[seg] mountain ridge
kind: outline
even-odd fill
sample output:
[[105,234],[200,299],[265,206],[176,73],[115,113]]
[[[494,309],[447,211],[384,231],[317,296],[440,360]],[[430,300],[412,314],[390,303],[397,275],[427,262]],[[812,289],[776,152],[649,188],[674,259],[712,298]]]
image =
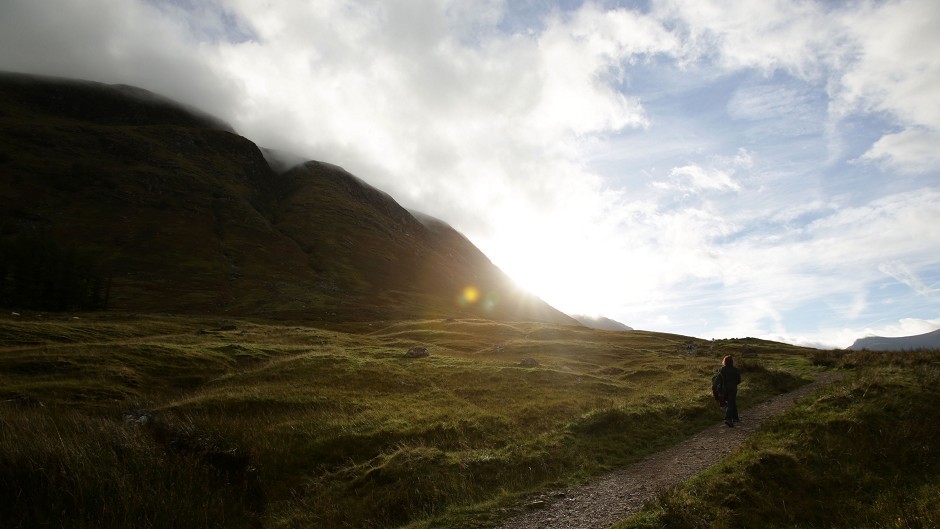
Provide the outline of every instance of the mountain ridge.
[[571,316],[584,326],[592,329],[614,331],[633,331],[633,328],[615,320],[602,316],[572,314]]
[[930,332],[918,335],[899,337],[889,337],[871,336],[858,339],[847,349],[852,350],[896,351],[924,349],[940,349],[940,328]]
[[[444,222],[407,211],[393,197],[333,164],[314,160],[292,165],[291,155],[258,147],[219,120],[146,90],[91,82],[6,73],[0,75],[0,241],[4,246],[0,304],[20,306],[32,291],[67,290],[48,268],[80,269],[96,280],[107,277],[106,297],[108,306],[116,310],[209,313],[336,321],[452,317],[478,317],[499,320],[523,320],[580,325],[573,319],[519,288],[464,236]],[[27,264],[24,248],[44,247],[47,255]],[[26,268],[46,271],[43,279],[27,279]]]

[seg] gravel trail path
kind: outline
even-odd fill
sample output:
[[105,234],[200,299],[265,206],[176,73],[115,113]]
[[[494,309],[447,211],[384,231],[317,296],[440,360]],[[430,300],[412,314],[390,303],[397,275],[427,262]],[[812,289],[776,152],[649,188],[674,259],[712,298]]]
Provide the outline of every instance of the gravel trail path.
[[531,501],[526,511],[507,520],[500,529],[603,529],[635,513],[647,502],[659,493],[696,475],[729,454],[749,436],[756,431],[764,420],[782,412],[794,405],[797,400],[842,377],[837,373],[823,373],[816,380],[793,391],[775,397],[751,409],[742,412],[742,422],[732,429],[721,422],[668,449],[652,455],[630,467],[612,473],[584,486],[549,493]]

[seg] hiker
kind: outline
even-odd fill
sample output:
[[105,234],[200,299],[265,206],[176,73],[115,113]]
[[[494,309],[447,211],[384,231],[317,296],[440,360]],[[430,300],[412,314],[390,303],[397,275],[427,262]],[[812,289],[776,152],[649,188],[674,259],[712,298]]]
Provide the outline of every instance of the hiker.
[[728,427],[733,427],[735,422],[739,422],[738,410],[736,401],[737,387],[741,380],[740,372],[734,365],[734,360],[732,355],[726,355],[722,361],[722,366],[719,371],[722,381],[722,388],[727,405],[725,409],[725,422]]

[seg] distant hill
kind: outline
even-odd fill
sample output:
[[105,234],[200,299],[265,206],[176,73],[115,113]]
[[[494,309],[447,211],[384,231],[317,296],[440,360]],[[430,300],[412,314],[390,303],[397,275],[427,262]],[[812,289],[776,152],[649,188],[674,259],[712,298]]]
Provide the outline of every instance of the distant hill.
[[601,330],[620,331],[632,331],[634,329],[624,324],[614,320],[601,316],[573,315],[571,316],[585,327]]
[[872,350],[891,351],[925,349],[940,349],[940,329],[931,332],[919,335],[904,337],[881,337],[875,336],[858,339],[847,349],[852,350]]
[[444,222],[403,209],[392,197],[336,166],[318,161],[299,162],[282,153],[262,150],[214,117],[138,88],[6,73],[0,79],[0,305],[54,309],[106,307],[123,311],[234,314],[310,320],[357,321],[435,317],[481,317],[496,320],[539,321],[574,325],[578,322],[518,288],[468,240]]

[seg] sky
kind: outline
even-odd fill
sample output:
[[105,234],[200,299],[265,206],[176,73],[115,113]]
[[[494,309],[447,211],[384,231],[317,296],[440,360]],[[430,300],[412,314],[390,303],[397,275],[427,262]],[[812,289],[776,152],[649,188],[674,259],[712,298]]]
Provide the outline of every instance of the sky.
[[537,0],[4,0],[0,5],[0,69],[137,85],[220,116],[256,144],[336,164],[393,196],[402,206],[440,218],[462,232],[517,283],[568,314],[600,314],[636,328],[708,338],[755,337],[826,348],[847,347],[860,336],[911,336],[940,328],[940,30],[940,3],[933,0],[728,2],[720,0],[553,1]]

